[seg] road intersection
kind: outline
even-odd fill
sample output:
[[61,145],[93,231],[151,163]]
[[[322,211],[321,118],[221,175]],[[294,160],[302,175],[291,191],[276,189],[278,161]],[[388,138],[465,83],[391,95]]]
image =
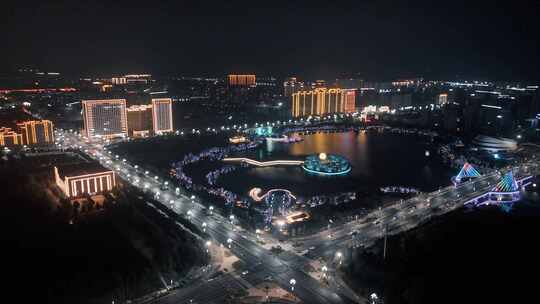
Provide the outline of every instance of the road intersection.
[[[305,303],[368,303],[368,300],[353,294],[347,289],[335,284],[331,287],[322,283],[319,279],[313,277],[305,270],[313,258],[322,257],[332,261],[339,254],[340,264],[342,258],[341,251],[347,248],[361,246],[367,247],[387,234],[396,234],[413,228],[433,218],[461,207],[467,202],[493,188],[501,176],[496,170],[474,180],[455,186],[450,186],[431,193],[418,195],[408,200],[394,203],[373,211],[362,217],[309,236],[295,238],[297,252],[308,252],[303,256],[291,250],[279,255],[259,244],[260,234],[237,228],[234,218],[225,217],[180,188],[170,189],[163,178],[127,161],[118,155],[114,155],[101,143],[86,142],[81,136],[73,132],[59,131],[58,140],[64,148],[76,148],[97,160],[104,166],[114,170],[123,180],[140,189],[151,194],[162,205],[153,207],[169,219],[174,214],[183,216],[193,224],[202,229],[204,235],[197,235],[203,241],[207,240],[217,246],[226,246],[244,264],[248,274],[237,280],[231,273],[181,289],[173,290],[158,303],[217,303],[226,298],[230,289],[255,286],[266,280],[271,280],[286,290],[290,290],[298,299]],[[528,161],[512,169],[517,178],[538,174],[540,169],[535,161]],[[265,241],[278,244],[280,242],[265,234]],[[228,289],[218,286],[234,286]],[[183,224],[176,222],[184,229]]]

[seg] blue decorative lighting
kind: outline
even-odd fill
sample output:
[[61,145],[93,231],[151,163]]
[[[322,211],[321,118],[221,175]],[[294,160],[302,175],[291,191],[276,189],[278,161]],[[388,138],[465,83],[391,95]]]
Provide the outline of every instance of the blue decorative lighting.
[[506,193],[519,191],[519,187],[516,181],[513,176],[512,172],[510,171],[504,175],[500,181],[496,186],[493,192]]
[[466,162],[465,163],[460,171],[457,176],[453,177],[452,181],[456,184],[461,182],[463,178],[467,178],[471,179],[472,178],[476,178],[481,176],[479,172],[470,164],[470,163]]
[[257,127],[255,131],[257,136],[263,136],[261,137],[272,136],[273,134],[273,129],[271,126],[268,126],[264,127]]
[[352,169],[352,168],[348,160],[342,156],[332,154],[320,153],[321,154],[307,156],[305,160],[304,159],[303,169],[307,172],[318,175],[331,176],[339,175],[343,175],[349,173]]

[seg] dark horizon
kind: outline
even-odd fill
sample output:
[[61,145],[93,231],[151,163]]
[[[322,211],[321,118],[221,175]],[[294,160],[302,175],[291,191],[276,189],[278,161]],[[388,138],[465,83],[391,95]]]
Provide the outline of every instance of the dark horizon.
[[427,79],[540,80],[537,73],[540,63],[537,38],[540,32],[533,22],[540,12],[539,1],[520,0],[495,6],[489,1],[478,1],[474,4],[459,1],[435,4],[430,1],[417,1],[413,4],[384,1],[344,1],[337,3],[314,1],[299,3],[267,3],[250,6],[248,2],[222,3],[183,1],[159,4],[128,2],[121,4],[101,2],[74,4],[64,1],[7,4],[4,8],[2,34],[5,45],[0,51],[0,72],[28,66],[73,75],[103,75],[146,72],[159,75],[223,75],[229,73],[249,73],[282,77],[296,75],[304,79],[326,79],[356,77],[371,79],[391,79],[422,76]]

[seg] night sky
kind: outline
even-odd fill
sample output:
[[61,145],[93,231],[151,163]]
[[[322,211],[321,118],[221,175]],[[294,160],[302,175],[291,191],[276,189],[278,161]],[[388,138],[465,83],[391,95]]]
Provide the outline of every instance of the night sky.
[[360,76],[369,79],[377,79],[422,76],[432,79],[467,79],[506,80],[539,79],[540,1],[399,1],[380,0],[374,1],[199,1],[135,1],[116,3],[98,0],[80,4],[75,1],[11,1],[3,4],[0,14],[2,45],[0,49],[0,70],[5,71],[22,66],[32,66],[65,73],[109,75],[115,73],[148,72],[158,74],[191,75],[220,75],[232,72],[244,72],[280,76],[296,75],[306,78],[327,78]]

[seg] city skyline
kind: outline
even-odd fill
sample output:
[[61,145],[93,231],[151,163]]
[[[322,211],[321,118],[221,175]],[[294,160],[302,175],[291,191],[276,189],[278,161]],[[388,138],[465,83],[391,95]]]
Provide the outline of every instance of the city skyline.
[[129,304],[226,303],[389,304],[525,302],[535,297],[536,252],[530,249],[540,228],[540,60],[538,52],[540,1],[524,0],[500,3],[458,0],[449,2],[379,0],[258,2],[236,1],[86,2],[29,0],[4,4],[0,13],[3,46],[0,50],[0,191],[2,195],[2,230],[9,290],[24,302]]
[[[210,75],[232,73],[250,73],[283,76],[297,75],[303,78],[325,79],[337,77],[384,78],[397,78],[421,76],[433,79],[464,77],[498,80],[538,80],[536,71],[539,66],[537,37],[539,33],[534,24],[534,16],[538,14],[539,6],[532,1],[521,0],[516,2],[494,6],[485,1],[440,3],[435,5],[425,0],[412,4],[383,1],[358,3],[346,1],[341,3],[309,2],[304,5],[271,3],[256,8],[246,3],[225,4],[217,3],[203,5],[187,2],[163,3],[159,5],[128,3],[106,4],[98,2],[84,5],[59,2],[52,4],[37,2],[27,7],[17,4],[8,4],[3,13],[7,26],[3,27],[5,40],[13,42],[0,51],[0,70],[4,71],[25,66],[33,66],[65,73],[106,74],[121,70],[136,73],[147,71],[154,74],[195,74]],[[91,22],[99,14],[100,23]],[[315,25],[312,20],[326,20]],[[18,25],[15,20],[27,20]]]

